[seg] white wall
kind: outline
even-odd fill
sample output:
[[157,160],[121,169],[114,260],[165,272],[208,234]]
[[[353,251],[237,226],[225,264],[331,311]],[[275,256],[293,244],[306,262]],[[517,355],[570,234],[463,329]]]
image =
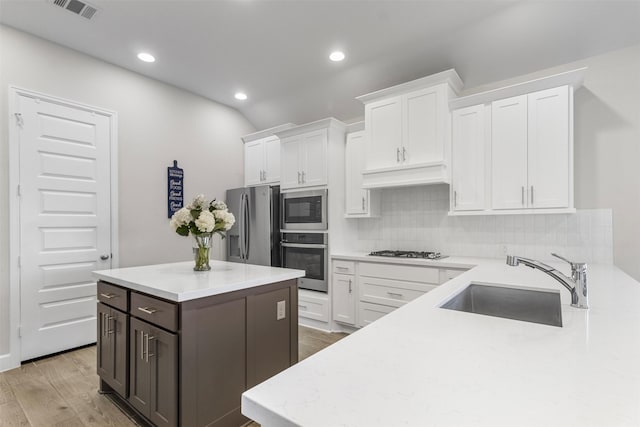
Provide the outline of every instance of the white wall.
[[[198,193],[224,199],[226,189],[243,186],[243,149],[240,137],[256,129],[236,110],[24,33],[0,24],[0,182],[0,231],[0,355],[9,352],[9,339],[8,206],[10,201],[8,185],[8,86],[12,85],[116,111],[119,122],[118,142],[119,146],[119,215],[120,267],[191,259],[191,240],[176,235],[168,226],[166,194],[166,169],[176,159],[185,172],[185,202]],[[220,246],[214,250],[214,257],[221,257]]]
[[568,258],[583,262],[609,264],[613,262],[612,213],[610,209],[598,209],[578,210],[577,214],[466,216],[448,216],[449,204],[449,188],[446,184],[396,189],[384,189],[381,194],[382,211],[380,218],[358,220],[358,250],[365,251],[386,249],[403,250],[438,251],[448,255],[501,258],[507,253],[543,260],[555,260],[550,254],[554,251]]
[[[550,69],[546,69],[529,75],[466,90],[462,96],[584,66],[588,67],[583,88],[576,90],[574,102],[575,178],[575,204],[579,212],[575,216],[562,215],[522,216],[471,218],[446,216],[448,197],[439,186],[400,190],[395,194],[392,189],[383,192],[383,214],[381,220],[360,220],[358,236],[361,240],[358,245],[360,250],[381,249],[386,245],[396,248],[420,249],[424,250],[435,249],[458,255],[473,255],[502,256],[503,245],[525,256],[534,256],[546,259],[550,250],[563,251],[571,256],[591,262],[610,262],[612,250],[614,264],[640,281],[640,166],[640,45],[638,45]],[[418,228],[417,236],[423,236],[422,240],[416,240],[416,234],[406,235],[398,222],[414,221]],[[506,230],[512,230],[516,234],[509,234]],[[612,232],[613,242],[608,243]]]

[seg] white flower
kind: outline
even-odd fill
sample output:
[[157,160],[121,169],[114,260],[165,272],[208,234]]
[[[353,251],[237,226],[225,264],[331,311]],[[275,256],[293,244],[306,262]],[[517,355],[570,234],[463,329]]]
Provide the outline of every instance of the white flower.
[[200,209],[204,210],[204,208],[207,203],[205,196],[202,194],[198,194],[191,203],[187,205],[187,209],[191,210],[194,209]]
[[225,202],[217,200],[213,201],[211,206],[216,210],[227,210],[227,206]]
[[174,231],[181,226],[189,223],[192,219],[189,208],[184,207],[174,213],[171,219],[170,224],[174,230]]
[[215,216],[210,212],[205,210],[200,213],[198,219],[194,222],[199,231],[208,233],[213,231],[215,227],[216,223]]
[[235,216],[226,209],[224,210],[213,210],[213,214],[217,221],[217,222],[221,223],[222,228],[221,229],[222,231],[226,231],[230,229],[234,225],[235,221]]

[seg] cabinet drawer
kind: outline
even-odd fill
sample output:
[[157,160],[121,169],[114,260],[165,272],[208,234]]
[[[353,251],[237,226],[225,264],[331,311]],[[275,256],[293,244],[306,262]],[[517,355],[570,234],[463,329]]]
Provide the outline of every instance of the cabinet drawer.
[[405,281],[411,281],[423,283],[439,284],[439,268],[404,265],[400,265],[377,263],[361,262],[359,265],[359,275],[364,276],[374,277]]
[[131,304],[130,313],[134,316],[171,331],[177,331],[178,327],[178,308],[176,304],[161,300],[153,297],[133,292],[131,294]]
[[333,260],[333,272],[340,274],[355,274],[355,262],[351,261],[339,260]]
[[409,282],[404,282],[378,278],[362,277],[359,284],[359,289],[360,301],[381,304],[394,307],[399,307],[417,298],[427,292],[435,288],[438,285],[426,285]]
[[371,323],[389,313],[395,310],[395,308],[387,306],[362,302],[359,303],[358,322],[358,326],[363,327]]
[[299,294],[298,301],[298,315],[301,317],[327,322],[329,321],[329,313],[328,300],[326,299],[312,297],[305,295]]
[[97,297],[100,302],[126,312],[128,309],[128,290],[102,281],[98,281],[97,286]]

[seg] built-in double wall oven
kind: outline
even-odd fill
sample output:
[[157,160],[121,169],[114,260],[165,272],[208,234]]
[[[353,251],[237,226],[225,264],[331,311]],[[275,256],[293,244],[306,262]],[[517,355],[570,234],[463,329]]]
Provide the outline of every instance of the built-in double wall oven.
[[306,273],[305,277],[298,279],[298,288],[324,292],[328,292],[328,251],[327,190],[318,190],[281,193],[281,259],[283,267],[304,270]]

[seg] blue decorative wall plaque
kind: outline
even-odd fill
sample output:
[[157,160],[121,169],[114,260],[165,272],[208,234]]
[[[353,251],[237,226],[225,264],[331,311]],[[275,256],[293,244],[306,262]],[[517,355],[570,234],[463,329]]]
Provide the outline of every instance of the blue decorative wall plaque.
[[173,167],[168,167],[168,218],[172,217],[174,213],[183,207],[184,200],[183,193],[183,187],[184,171],[177,166],[177,161],[173,160]]

